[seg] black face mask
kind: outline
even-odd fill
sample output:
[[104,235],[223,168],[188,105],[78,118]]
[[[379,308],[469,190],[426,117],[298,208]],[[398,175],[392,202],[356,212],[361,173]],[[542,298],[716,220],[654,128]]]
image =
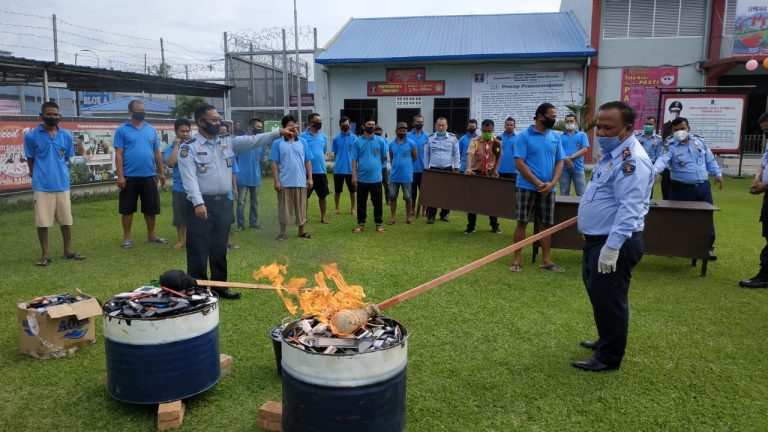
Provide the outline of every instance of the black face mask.
[[373,133],[375,128],[373,127],[365,127],[364,130],[367,134],[371,134]]
[[549,129],[553,128],[556,122],[556,119],[545,117],[542,123],[545,128]]
[[415,129],[420,130],[423,128],[423,124],[415,124],[414,127]]
[[217,124],[213,124],[209,122],[206,120],[202,120],[200,126],[199,124],[200,128],[208,134],[214,137],[218,135],[219,133],[219,125]]
[[253,133],[256,134],[260,134],[264,132],[263,128],[253,128]]
[[42,116],[43,122],[46,126],[53,127],[57,126],[61,120],[57,117],[50,117],[44,116],[43,118]]
[[397,138],[400,140],[402,140],[406,137],[406,133],[404,133],[398,132],[397,134]]
[[322,127],[322,122],[313,122],[312,125],[313,128],[317,130],[320,130]]
[[350,126],[346,125],[342,126],[341,125],[341,130],[344,132],[348,132],[350,130]]
[[476,128],[469,128],[468,130],[467,128],[467,133],[470,134],[475,134],[476,132]]
[[131,113],[131,118],[134,120],[139,121],[143,121],[145,118],[145,112],[135,112]]

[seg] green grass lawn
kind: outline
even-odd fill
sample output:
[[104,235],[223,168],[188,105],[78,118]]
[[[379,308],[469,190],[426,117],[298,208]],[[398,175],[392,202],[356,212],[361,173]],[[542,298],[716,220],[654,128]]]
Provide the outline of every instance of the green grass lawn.
[[[575,370],[568,363],[589,355],[577,342],[595,336],[591,309],[581,281],[580,252],[555,250],[555,260],[568,270],[563,274],[541,273],[528,264],[520,275],[508,272],[506,258],[388,311],[410,329],[407,424],[409,431],[659,431],[768,431],[768,291],[738,289],[737,280],[754,275],[763,241],[758,221],[760,198],[747,194],[748,181],[727,179],[725,191],[715,193],[719,261],[709,265],[709,276],[701,279],[688,260],[646,256],[635,271],[630,294],[632,311],[628,352],[620,372],[596,375]],[[103,300],[117,292],[133,289],[171,268],[185,268],[185,252],[145,243],[143,220],[134,227],[136,248],[120,250],[120,230],[116,199],[75,203],[75,249],[89,258],[83,262],[55,261],[48,269],[32,266],[39,254],[31,209],[0,212],[2,247],[0,297],[0,430],[154,431],[155,409],[113,402],[105,388],[104,339],[66,359],[40,361],[18,354],[16,303],[36,296],[80,289]],[[349,215],[332,216],[331,225],[309,224],[313,239],[276,242],[275,194],[268,183],[260,192],[263,231],[245,231],[234,236],[243,249],[229,253],[230,281],[251,281],[251,271],[276,259],[289,264],[289,275],[309,277],[324,263],[337,261],[348,282],[363,285],[371,301],[380,301],[512,243],[513,222],[502,221],[503,235],[489,234],[486,217],[479,217],[477,234],[464,236],[465,215],[452,212],[450,223],[397,225],[378,235],[372,230],[353,236],[354,219]],[[184,431],[257,431],[257,408],[268,399],[280,399],[281,390],[267,331],[287,314],[273,293],[248,291],[240,301],[224,303],[221,312],[221,351],[235,356],[234,371],[210,391],[188,402]],[[173,240],[169,194],[164,194],[159,234]],[[61,256],[60,235],[52,232],[52,255]],[[316,198],[311,198],[311,222],[319,221]]]

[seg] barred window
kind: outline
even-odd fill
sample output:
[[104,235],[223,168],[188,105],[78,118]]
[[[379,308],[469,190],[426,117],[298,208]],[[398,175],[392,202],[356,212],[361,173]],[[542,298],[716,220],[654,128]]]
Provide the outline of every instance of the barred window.
[[[602,21],[603,39],[612,39],[658,38],[673,37],[703,37],[706,15],[706,0],[607,0],[603,2]],[[733,3],[735,8],[735,0],[727,0]]]

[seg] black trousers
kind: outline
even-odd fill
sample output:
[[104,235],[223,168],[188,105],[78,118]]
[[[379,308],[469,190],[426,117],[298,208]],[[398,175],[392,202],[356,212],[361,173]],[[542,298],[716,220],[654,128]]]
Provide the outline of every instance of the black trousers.
[[357,217],[358,225],[365,225],[367,216],[367,203],[369,195],[373,204],[374,214],[374,221],[377,226],[383,224],[382,182],[370,183],[362,183],[358,182],[357,187],[357,194],[356,198],[357,202]]
[[[713,204],[713,201],[710,183],[708,181],[698,184],[688,184],[672,180],[670,181],[669,198],[671,200],[684,201],[698,201]],[[716,236],[715,231],[714,222],[710,229],[709,238],[710,249],[714,246]]]
[[[428,220],[434,220],[437,214],[437,209],[429,206],[426,210],[426,215]],[[446,218],[451,211],[448,209],[440,209],[440,218]],[[438,168],[436,167],[431,167],[430,169],[442,171],[452,171],[451,167]]]
[[585,243],[583,248],[582,271],[583,280],[593,308],[594,318],[598,334],[598,344],[594,355],[597,359],[606,364],[616,366],[620,365],[625,352],[627,341],[629,317],[628,292],[633,268],[639,263],[642,257],[644,248],[641,232],[637,232],[630,238],[625,241],[620,251],[616,269],[613,273],[603,274],[599,273],[597,268],[600,252],[608,236],[585,236]]
[[760,269],[756,277],[762,280],[768,280],[768,193],[764,193],[761,211],[760,221],[762,225],[762,236],[766,239],[766,244],[763,248],[760,254]]
[[414,213],[415,211],[415,207],[417,203],[418,194],[421,188],[421,184],[422,172],[413,172],[413,179],[411,187],[411,199],[414,204]]
[[670,191],[671,175],[669,169],[662,170],[660,186],[661,184],[662,199],[667,200],[671,199],[669,196]]
[[[476,226],[477,215],[473,213],[467,213],[467,231],[471,231],[475,230]],[[498,218],[493,216],[489,216],[490,227],[494,230],[498,229],[499,225]],[[474,171],[474,175],[480,175],[478,171]]]
[[208,279],[207,274],[208,268],[210,264],[210,280],[227,281],[227,246],[230,229],[233,219],[233,202],[225,195],[203,195],[204,200],[207,211],[207,221],[195,216],[193,206],[187,201],[187,243],[186,247],[187,259],[187,273],[197,279]]

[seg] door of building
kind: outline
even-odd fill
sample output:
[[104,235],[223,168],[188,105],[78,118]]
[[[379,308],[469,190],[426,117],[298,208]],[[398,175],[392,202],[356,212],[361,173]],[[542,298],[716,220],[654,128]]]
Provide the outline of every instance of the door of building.
[[362,133],[363,123],[370,118],[377,120],[377,99],[344,99],[344,109],[341,110],[341,116],[346,116],[350,118],[351,128],[357,136]]
[[413,117],[421,113],[421,108],[398,108],[396,111],[396,123],[403,122],[407,122],[409,131],[412,127],[413,121]]
[[463,135],[466,130],[466,126],[469,119],[470,105],[470,98],[434,98],[433,120],[444,116],[448,121],[448,130],[457,135]]

